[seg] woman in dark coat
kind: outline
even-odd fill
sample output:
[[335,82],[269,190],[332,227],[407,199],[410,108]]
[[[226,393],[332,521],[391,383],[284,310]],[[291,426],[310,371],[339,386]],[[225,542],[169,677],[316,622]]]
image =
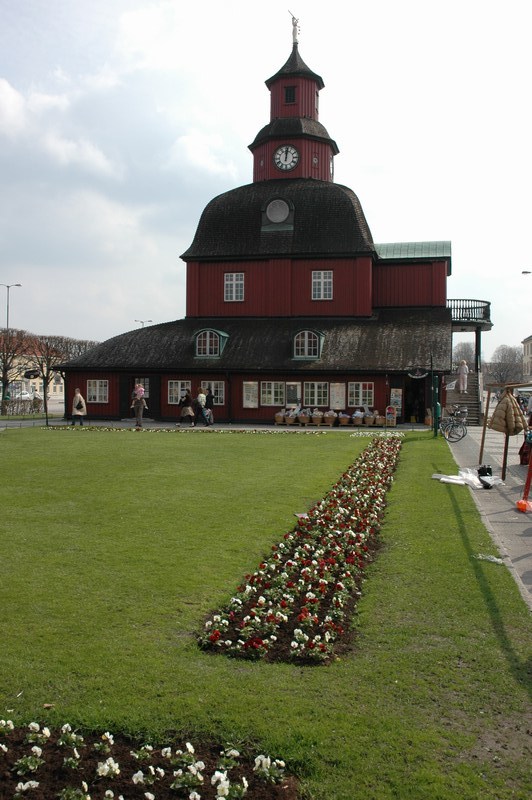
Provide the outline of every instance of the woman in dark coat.
[[[191,425],[194,426],[194,419],[193,402],[192,397],[190,391],[186,391],[182,396],[179,403],[180,411],[180,421],[188,419]],[[180,422],[177,422],[178,426],[180,425]]]

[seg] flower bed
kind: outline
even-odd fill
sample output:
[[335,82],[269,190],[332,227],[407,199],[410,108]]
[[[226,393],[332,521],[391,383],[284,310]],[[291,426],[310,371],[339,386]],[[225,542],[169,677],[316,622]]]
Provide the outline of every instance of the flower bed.
[[350,618],[359,596],[365,567],[375,551],[385,508],[385,494],[392,481],[401,445],[401,434],[391,434],[374,438],[356,461],[341,477],[324,499],[298,518],[298,523],[272,550],[271,556],[263,561],[253,574],[248,575],[227,606],[209,617],[199,638],[200,646],[204,649],[237,657],[273,660],[295,660],[305,662],[327,662],[335,655],[339,642],[345,640]]
[[230,744],[222,748],[209,742],[196,749],[189,741],[180,749],[174,744],[160,748],[106,732],[102,735],[82,735],[66,723],[57,732],[33,722],[25,728],[16,728],[10,720],[0,720],[0,797],[12,800],[119,800],[168,800],[172,798],[188,798],[192,800],[207,800],[219,797],[234,798],[252,797],[258,800],[294,800],[298,795],[297,780],[285,775],[285,763],[263,754],[257,755],[244,754]]

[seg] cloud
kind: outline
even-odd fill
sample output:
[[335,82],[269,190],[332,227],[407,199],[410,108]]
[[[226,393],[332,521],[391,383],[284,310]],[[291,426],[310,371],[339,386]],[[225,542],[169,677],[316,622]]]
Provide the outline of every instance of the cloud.
[[46,153],[62,166],[67,167],[72,165],[80,167],[88,172],[92,172],[106,177],[117,178],[122,177],[122,170],[104,155],[101,150],[89,141],[82,139],[75,140],[66,138],[53,132],[48,132],[43,138],[41,143]]
[[9,138],[13,138],[19,135],[24,129],[26,125],[26,104],[24,99],[21,94],[12,87],[7,80],[0,78],[0,133]]
[[196,130],[192,130],[176,139],[170,150],[167,165],[169,169],[181,170],[186,163],[198,170],[217,175],[226,175],[234,180],[237,173],[236,167],[226,152],[226,143],[219,134],[211,134]]

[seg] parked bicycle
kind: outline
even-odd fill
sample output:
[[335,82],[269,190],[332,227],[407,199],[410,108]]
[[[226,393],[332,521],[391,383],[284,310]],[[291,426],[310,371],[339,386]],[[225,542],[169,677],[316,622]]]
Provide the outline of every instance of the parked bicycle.
[[440,420],[440,431],[447,441],[454,442],[459,441],[467,435],[467,408],[454,405],[447,415]]

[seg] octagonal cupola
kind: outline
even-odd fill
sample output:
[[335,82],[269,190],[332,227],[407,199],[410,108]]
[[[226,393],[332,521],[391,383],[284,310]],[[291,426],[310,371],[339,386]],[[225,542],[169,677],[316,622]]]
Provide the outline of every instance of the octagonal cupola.
[[339,151],[337,146],[319,120],[319,91],[325,86],[322,78],[307,66],[299,54],[298,41],[294,40],[291,55],[281,69],[265,82],[271,94],[270,111],[270,122],[261,129],[249,147],[254,157],[253,182],[281,178],[310,178],[329,181],[333,180],[333,158]]

